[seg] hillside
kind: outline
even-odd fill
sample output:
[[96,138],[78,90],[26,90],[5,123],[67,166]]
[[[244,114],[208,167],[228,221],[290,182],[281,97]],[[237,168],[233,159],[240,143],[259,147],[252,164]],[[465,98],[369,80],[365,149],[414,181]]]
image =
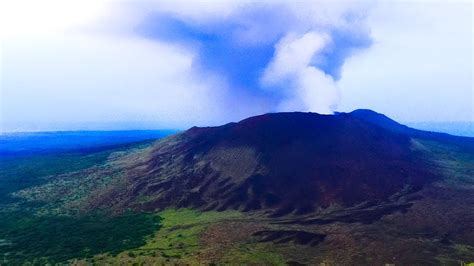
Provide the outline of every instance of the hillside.
[[[211,263],[317,264],[323,262],[336,265],[399,264],[457,264],[462,261],[474,261],[474,139],[411,129],[371,110],[357,110],[351,113],[324,115],[312,113],[277,113],[258,116],[217,127],[193,128],[151,143],[130,147],[110,153],[107,160],[75,171],[49,176],[45,182],[13,192],[19,203],[34,206],[31,210],[41,217],[88,217],[99,214],[114,218],[132,217],[130,212],[158,216],[161,223],[155,233],[136,242],[136,246],[113,247],[113,253],[104,247],[90,253],[93,261],[165,262],[198,264]],[[84,263],[80,256],[74,255],[76,263]],[[146,216],[135,220],[153,221]]]
[[141,156],[141,161],[127,165],[127,186],[104,194],[92,202],[94,207],[109,206],[111,197],[122,199],[112,207],[154,210],[170,207],[190,207],[208,210],[226,210],[231,209],[245,211],[264,210],[273,216],[280,216],[288,214],[308,214],[335,204],[346,207],[369,201],[373,203],[387,201],[392,195],[419,189],[423,184],[435,178],[415,151],[410,137],[378,127],[347,114],[331,116],[308,113],[278,113],[249,118],[240,122],[212,128],[193,128],[179,135],[163,140],[151,147],[149,151]]

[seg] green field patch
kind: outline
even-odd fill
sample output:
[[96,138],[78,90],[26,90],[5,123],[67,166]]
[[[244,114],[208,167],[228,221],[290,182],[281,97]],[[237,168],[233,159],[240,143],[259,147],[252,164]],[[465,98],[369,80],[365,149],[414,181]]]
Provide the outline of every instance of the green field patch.
[[115,147],[106,148],[95,150],[89,150],[61,152],[26,155],[0,157],[0,205],[18,202],[19,198],[12,196],[14,193],[28,188],[35,187],[53,182],[56,180],[65,178],[61,175],[69,175],[93,167],[99,167],[109,164],[111,158],[120,161],[118,158],[141,150],[151,145],[147,142],[145,143],[138,143],[126,144]]
[[443,183],[451,186],[462,187],[474,187],[474,153],[468,151],[460,147],[453,145],[432,141],[417,139],[413,142],[415,148],[422,153],[426,160],[432,164],[431,166],[436,173],[441,173],[443,177]]
[[139,250],[146,251],[151,251],[155,250],[160,252],[161,256],[172,258],[185,258],[195,254],[199,249],[199,238],[201,233],[211,224],[227,219],[233,219],[241,217],[243,215],[236,211],[214,212],[216,211],[204,212],[188,209],[169,209],[159,213],[162,223],[162,229],[156,234],[154,238],[150,239],[145,246],[139,248]]
[[202,248],[200,245],[200,235],[211,225],[226,220],[241,219],[242,213],[234,211],[215,212],[217,211],[202,212],[190,209],[169,209],[155,214],[160,221],[160,229],[153,235],[147,238],[146,242],[142,246],[124,251],[115,256],[111,254],[102,254],[90,259],[73,261],[78,264],[89,263],[122,264],[168,264],[173,263],[193,265],[199,265],[198,257],[198,253]]
[[[146,244],[138,248],[125,251],[116,256],[104,255],[100,255],[86,261],[86,263],[123,264],[131,265],[135,264],[140,265],[158,265],[162,264],[181,265],[203,265],[200,256],[204,249],[214,248],[218,248],[219,243],[215,243],[216,246],[208,247],[202,245],[202,234],[212,225],[227,221],[245,220],[250,218],[237,211],[228,211],[218,212],[214,211],[202,212],[190,209],[168,209],[157,214],[161,219],[162,228],[152,237],[148,238]],[[207,258],[212,263],[226,265],[230,264],[235,265],[286,265],[284,257],[280,254],[272,250],[272,244],[268,243],[241,243],[223,253],[225,257]]]
[[36,155],[24,157],[0,159],[0,202],[5,204],[16,200],[8,195],[22,189],[42,184],[49,181],[47,177],[73,172],[88,168],[105,162],[112,151],[108,150],[86,154],[82,153],[70,153],[52,154]]
[[230,250],[222,259],[222,264],[245,265],[287,265],[287,263],[282,255],[274,251],[272,244],[264,243],[257,243],[253,244],[248,244],[242,245],[237,248]]
[[19,212],[12,212],[8,213],[0,213],[0,254],[5,262],[9,264],[19,264],[30,262],[43,264],[47,262],[62,262],[74,258],[92,257],[94,255],[104,253],[115,255],[125,250],[131,249],[145,245],[147,236],[153,235],[160,227],[160,218],[156,215],[141,213],[129,213],[115,217],[111,217],[97,214],[80,217],[57,216],[41,217]]

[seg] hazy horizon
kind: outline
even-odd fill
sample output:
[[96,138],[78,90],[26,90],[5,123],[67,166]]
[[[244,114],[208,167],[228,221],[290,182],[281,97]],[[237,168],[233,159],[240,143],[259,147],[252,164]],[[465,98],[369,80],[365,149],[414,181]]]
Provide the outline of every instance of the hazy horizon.
[[[71,125],[66,123],[64,124],[47,125],[43,128],[29,125],[23,128],[19,127],[0,131],[0,136],[19,133],[32,133],[55,132],[77,132],[84,131],[97,132],[102,131],[106,132],[117,131],[148,131],[171,130],[183,131],[190,128],[167,128],[151,123],[140,123],[136,121],[127,122],[93,123],[83,123]],[[457,121],[453,122],[445,121],[433,121],[411,122],[404,122],[396,121],[410,127],[422,130],[445,133],[461,136],[474,137],[474,121]],[[239,122],[237,121],[227,121],[230,122]]]

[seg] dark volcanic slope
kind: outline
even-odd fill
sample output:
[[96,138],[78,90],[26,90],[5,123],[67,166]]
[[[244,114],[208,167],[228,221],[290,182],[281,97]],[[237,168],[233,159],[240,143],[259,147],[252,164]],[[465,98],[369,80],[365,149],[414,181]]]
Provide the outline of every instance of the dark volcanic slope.
[[221,210],[227,209],[252,210],[267,209],[275,215],[282,215],[290,213],[303,214],[335,204],[346,206],[352,206],[365,201],[384,201],[394,194],[416,189],[433,178],[414,151],[410,135],[403,132],[392,131],[353,114],[321,115],[310,113],[274,113],[249,118],[237,123],[231,123],[220,127],[192,128],[185,132],[158,142],[143,161],[129,168],[126,191],[114,191],[102,201],[109,201],[112,196],[119,205],[148,210],[165,208],[171,206]]
[[439,141],[445,143],[457,146],[469,152],[474,152],[474,138],[469,137],[455,136],[449,134],[436,132],[425,131],[411,128],[404,125],[400,124],[384,115],[371,110],[363,109],[359,109],[350,113],[352,116],[363,120],[374,125],[376,125],[388,130],[411,136],[412,137],[419,138],[427,140]]

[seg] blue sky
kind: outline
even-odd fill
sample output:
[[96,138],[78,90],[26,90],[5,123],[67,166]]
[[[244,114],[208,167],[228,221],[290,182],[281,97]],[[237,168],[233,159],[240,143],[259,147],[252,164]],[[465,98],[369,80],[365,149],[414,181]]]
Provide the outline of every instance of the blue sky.
[[402,122],[447,121],[474,121],[474,101],[472,77],[473,4],[469,1],[430,2],[426,1],[266,1],[95,1],[22,0],[2,2],[0,18],[1,46],[1,131],[27,130],[185,128],[195,125],[216,125],[266,112],[289,111],[307,111],[323,113],[368,108],[384,113]]

